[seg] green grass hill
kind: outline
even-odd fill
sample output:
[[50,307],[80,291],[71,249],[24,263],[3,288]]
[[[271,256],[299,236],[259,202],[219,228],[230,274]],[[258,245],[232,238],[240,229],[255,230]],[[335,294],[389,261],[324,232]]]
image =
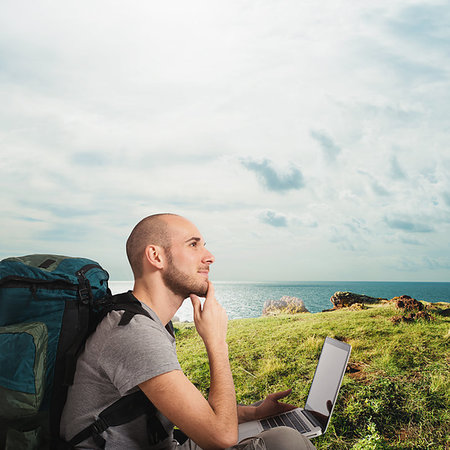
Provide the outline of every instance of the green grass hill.
[[[317,449],[450,449],[450,397],[449,352],[450,324],[448,303],[427,304],[428,317],[411,320],[397,320],[407,315],[388,302],[359,310],[345,309],[314,314],[306,313],[265,318],[232,320],[229,324],[228,338],[231,366],[239,403],[249,404],[275,391],[293,388],[293,393],[285,400],[290,403],[304,405],[323,342],[327,335],[352,344],[352,354],[328,431],[324,436],[314,439]],[[177,324],[177,344],[179,360],[187,376],[206,396],[209,383],[209,368],[205,350],[193,324]]]

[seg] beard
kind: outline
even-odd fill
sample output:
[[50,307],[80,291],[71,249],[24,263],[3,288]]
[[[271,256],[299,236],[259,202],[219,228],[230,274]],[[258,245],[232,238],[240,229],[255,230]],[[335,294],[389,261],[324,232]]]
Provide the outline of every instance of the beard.
[[188,275],[177,268],[173,262],[171,255],[169,253],[168,258],[168,270],[163,273],[163,279],[167,287],[175,294],[180,296],[184,299],[190,296],[190,294],[194,294],[203,297],[206,295],[208,288],[207,280],[200,280],[194,276]]

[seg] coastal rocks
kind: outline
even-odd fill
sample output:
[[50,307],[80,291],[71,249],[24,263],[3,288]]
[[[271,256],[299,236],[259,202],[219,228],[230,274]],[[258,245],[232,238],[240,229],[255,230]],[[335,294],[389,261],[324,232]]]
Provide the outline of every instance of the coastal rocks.
[[431,304],[427,305],[427,309],[428,311],[432,311],[444,317],[450,317],[450,308],[448,308],[448,302],[438,302]]
[[[416,300],[407,295],[403,295],[399,297],[394,297],[391,301],[396,307],[404,312],[403,315],[393,316],[390,320],[396,324],[402,322],[413,322],[419,319],[422,319],[428,321],[433,320],[433,317],[425,310],[423,303]],[[404,313],[408,312],[408,314]]]
[[264,316],[271,316],[281,314],[293,314],[309,312],[306,308],[302,300],[295,297],[284,296],[279,300],[268,300],[264,302],[262,314]]
[[333,304],[333,308],[327,310],[323,310],[323,312],[329,312],[344,308],[351,310],[366,309],[368,304],[382,304],[393,305],[402,311],[402,314],[389,318],[395,325],[401,322],[414,322],[420,319],[427,321],[431,321],[435,318],[425,309],[433,309],[430,306],[426,307],[423,303],[407,295],[403,295],[395,297],[390,300],[383,298],[378,298],[370,297],[365,295],[339,291],[334,293],[330,300]]
[[433,318],[428,312],[424,311],[419,311],[415,313],[412,312],[408,314],[404,315],[393,316],[390,320],[395,324],[402,322],[413,322],[417,320],[422,319],[428,321],[433,320]]
[[394,303],[397,308],[405,310],[410,311],[416,310],[421,311],[424,309],[424,305],[420,302],[415,299],[414,299],[407,295],[403,295],[399,297],[395,297],[391,299],[391,302]]
[[356,293],[348,292],[337,291],[331,296],[330,300],[333,305],[332,310],[360,305],[362,305],[357,307],[362,310],[365,304],[374,304],[383,302],[388,300],[384,298],[376,298]]

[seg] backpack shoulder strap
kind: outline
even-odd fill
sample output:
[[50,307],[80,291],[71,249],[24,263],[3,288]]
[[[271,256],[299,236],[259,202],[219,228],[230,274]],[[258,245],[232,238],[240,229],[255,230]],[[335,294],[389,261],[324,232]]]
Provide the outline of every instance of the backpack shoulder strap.
[[[154,320],[147,310],[142,306],[141,302],[135,298],[131,291],[114,295],[109,298],[102,310],[101,318],[111,311],[116,310],[125,310],[118,325],[121,326],[127,325],[136,314],[144,315],[152,320]],[[174,337],[174,330],[172,322],[170,321],[165,327],[170,334]]]
[[127,325],[136,314],[140,314],[145,316],[153,320],[150,314],[144,308],[140,302],[133,295],[130,291],[125,293],[119,294],[112,297],[112,310],[125,310],[119,323],[119,326]]
[[77,434],[68,442],[73,447],[92,436],[93,440],[100,448],[104,448],[106,441],[100,434],[109,428],[130,422],[146,412],[147,416],[147,431],[149,443],[153,445],[167,438],[168,436],[160,421],[155,417],[157,409],[154,406],[141,390],[121,398],[101,412],[97,420]]

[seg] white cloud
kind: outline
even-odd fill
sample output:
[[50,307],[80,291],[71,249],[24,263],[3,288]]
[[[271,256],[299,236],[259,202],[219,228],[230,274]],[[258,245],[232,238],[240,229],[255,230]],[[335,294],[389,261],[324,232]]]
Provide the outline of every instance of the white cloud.
[[[141,217],[154,212],[171,211],[186,215],[198,224],[218,257],[215,271],[223,279],[394,279],[449,279],[445,252],[450,226],[448,171],[450,167],[448,118],[450,100],[447,13],[444,3],[406,0],[346,3],[333,1],[315,2],[208,2],[204,1],[159,3],[102,1],[53,3],[55,2],[4,1],[0,23],[0,138],[0,189],[5,192],[1,219],[3,256],[39,251],[83,253],[102,261],[116,279],[131,276],[122,251],[127,234]],[[392,254],[409,254],[414,264],[404,264]],[[276,249],[274,261],[266,251],[269,240]]]

